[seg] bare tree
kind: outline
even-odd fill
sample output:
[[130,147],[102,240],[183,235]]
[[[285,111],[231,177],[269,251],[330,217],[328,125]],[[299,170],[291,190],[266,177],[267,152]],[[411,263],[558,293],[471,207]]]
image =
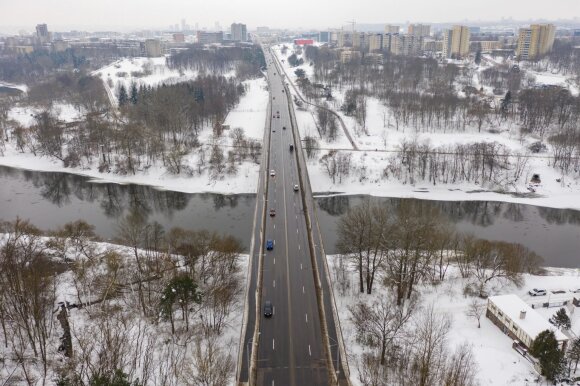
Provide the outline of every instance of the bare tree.
[[481,317],[482,317],[486,310],[486,304],[483,302],[475,298],[473,298],[468,307],[466,314],[468,317],[473,318],[476,320],[478,324],[478,328],[480,328],[481,327],[480,322]]

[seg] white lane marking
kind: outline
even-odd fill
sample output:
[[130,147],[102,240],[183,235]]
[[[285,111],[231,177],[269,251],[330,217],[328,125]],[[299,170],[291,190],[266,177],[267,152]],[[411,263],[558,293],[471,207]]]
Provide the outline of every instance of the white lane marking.
[[275,349],[275,341],[273,338],[273,345],[272,346],[274,351]]
[[305,317],[306,323],[308,323],[308,316],[306,312]]
[[275,284],[276,284],[275,280],[273,280],[273,286],[275,289]]
[[300,251],[300,245],[299,243],[298,248]]
[[303,269],[302,266],[302,262],[300,265],[300,269],[302,270]]
[[273,263],[275,266],[275,258],[273,258]]
[[310,357],[312,355],[311,352],[311,346],[310,345],[308,346],[309,352]]
[[274,224],[273,228],[276,229],[276,224]]
[[298,228],[296,231],[297,235],[299,232]]
[[273,311],[272,312],[274,316],[275,314],[275,308],[273,305]]
[[303,295],[305,292],[305,287],[303,286],[302,290],[303,288]]

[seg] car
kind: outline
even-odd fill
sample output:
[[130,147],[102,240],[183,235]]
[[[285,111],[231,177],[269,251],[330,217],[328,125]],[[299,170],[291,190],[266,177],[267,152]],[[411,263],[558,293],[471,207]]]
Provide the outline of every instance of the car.
[[264,316],[268,318],[272,316],[273,314],[273,306],[271,301],[266,301],[264,305]]
[[269,213],[271,217],[275,216],[276,214],[276,213],[275,209],[270,209],[270,212]]
[[283,126],[283,130],[286,130],[286,128],[287,127]]
[[295,192],[299,191],[299,185],[295,184],[293,188],[293,189]]
[[266,249],[269,250],[273,250],[274,246],[274,244],[273,240],[267,240],[266,245]]
[[547,293],[548,292],[544,289],[538,289],[534,288],[531,290],[527,292],[532,296],[545,296]]
[[289,148],[291,152],[295,149],[294,148],[293,144],[291,144],[290,143]]
[[276,175],[275,170],[270,170],[270,176],[274,177]]
[[580,288],[574,288],[576,289],[571,289],[570,292],[575,293],[580,293]]

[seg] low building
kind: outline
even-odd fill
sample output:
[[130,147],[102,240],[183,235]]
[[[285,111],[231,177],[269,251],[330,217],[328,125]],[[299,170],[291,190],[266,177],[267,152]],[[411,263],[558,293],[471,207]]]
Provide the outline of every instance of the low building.
[[490,53],[494,51],[494,50],[501,49],[503,46],[501,42],[497,41],[472,41],[470,44],[470,50],[476,53],[480,46],[482,54],[483,53]]
[[569,338],[553,326],[542,316],[516,295],[510,294],[509,295],[493,296],[488,298],[486,317],[488,318],[506,334],[511,338],[519,341],[524,346],[529,349],[532,345],[534,340],[542,331],[549,330],[553,331],[561,351],[566,349]]
[[185,35],[182,33],[175,33],[171,36],[173,37],[173,42],[177,43],[181,43],[185,42]]
[[224,39],[223,34],[223,32],[213,32],[197,31],[197,42],[200,44],[215,44],[222,43]]
[[312,45],[314,44],[314,40],[312,39],[295,39],[294,41],[294,45],[304,46],[308,45]]

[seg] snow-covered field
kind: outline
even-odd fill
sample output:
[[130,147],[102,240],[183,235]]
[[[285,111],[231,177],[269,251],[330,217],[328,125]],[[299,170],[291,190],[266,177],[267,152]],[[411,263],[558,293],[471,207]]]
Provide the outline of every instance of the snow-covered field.
[[[513,340],[505,334],[483,315],[481,319],[481,328],[477,328],[477,321],[466,313],[472,298],[463,295],[463,289],[466,283],[465,279],[461,279],[456,271],[451,266],[445,280],[436,287],[426,283],[418,289],[422,307],[433,305],[437,313],[445,314],[451,318],[452,324],[448,338],[450,347],[454,348],[466,342],[472,345],[474,355],[478,366],[477,377],[481,385],[498,386],[536,384],[530,381],[538,376],[531,364],[512,348]],[[351,271],[350,288],[345,295],[341,297],[337,284],[334,284],[336,302],[339,312],[351,373],[351,380],[353,384],[362,386],[358,380],[357,357],[366,350],[355,340],[354,326],[350,318],[349,307],[359,301],[370,303],[385,295],[385,287],[377,283],[372,295],[358,294],[357,274]],[[564,296],[569,300],[573,295],[569,290],[580,287],[580,269],[553,269],[547,268],[548,276],[524,275],[524,285],[520,288],[510,285],[497,285],[491,295],[516,294],[528,304],[536,303],[538,298],[532,297],[526,293],[530,288],[561,289],[568,291]],[[580,310],[576,307],[571,315],[572,331],[576,336],[580,334]],[[537,308],[538,312],[548,320],[559,308]],[[339,255],[328,255],[330,270],[334,271]]]
[[[154,165],[148,169],[140,171],[135,175],[121,175],[100,173],[95,165],[87,165],[77,168],[64,168],[60,161],[27,153],[22,153],[11,143],[7,143],[4,152],[4,156],[0,156],[0,165],[40,171],[65,172],[88,176],[93,178],[98,182],[129,183],[149,185],[168,190],[190,193],[208,192],[230,194],[254,193],[257,189],[259,166],[251,161],[242,162],[238,167],[237,175],[232,176],[226,176],[221,179],[211,179],[207,172],[193,177],[182,175],[172,175],[166,172],[162,165]],[[268,94],[266,81],[262,78],[244,81],[248,92],[241,98],[240,102],[228,115],[225,122],[232,129],[239,127],[243,129],[247,137],[261,141],[266,120],[266,112],[268,104]],[[9,113],[9,119],[13,119],[23,126],[30,127],[34,122],[33,114],[39,111],[29,107],[13,107]],[[55,105],[54,110],[60,120],[69,122],[77,119],[79,112],[69,105]],[[226,155],[229,145],[233,142],[226,131],[220,141]],[[197,154],[188,154],[185,163],[195,169],[197,161]],[[199,139],[202,144],[207,145],[212,132],[208,129],[202,132]]]
[[[475,127],[468,127],[462,132],[434,132],[418,130],[412,127],[401,126],[397,128],[390,109],[375,98],[368,98],[366,126],[363,130],[353,117],[346,116],[337,108],[343,103],[345,90],[335,88],[333,91],[335,111],[340,115],[354,140],[361,151],[353,151],[348,140],[339,129],[339,138],[331,143],[317,135],[315,114],[315,107],[306,106],[306,111],[296,111],[301,136],[310,135],[316,136],[320,143],[321,150],[317,157],[308,161],[308,168],[311,178],[313,191],[323,194],[328,192],[348,194],[364,194],[376,196],[458,201],[473,200],[501,201],[557,208],[580,209],[580,181],[564,175],[550,166],[551,159],[541,157],[551,152],[542,153],[529,159],[526,169],[519,182],[508,189],[506,195],[473,183],[464,183],[449,185],[432,185],[428,183],[405,184],[393,179],[384,179],[382,175],[390,157],[398,150],[402,141],[415,141],[429,144],[433,147],[480,142],[499,143],[514,153],[526,154],[530,145],[540,139],[529,136],[522,138],[516,125],[506,125],[499,130],[490,123],[484,125],[481,132]],[[354,170],[339,183],[333,183],[331,178],[317,159],[332,149],[351,154]],[[292,52],[291,46],[285,56],[281,52],[282,44],[272,47],[280,60],[289,80],[294,83],[298,77],[293,73],[296,69],[289,66],[286,59]],[[536,189],[536,194],[529,196],[528,183],[533,174],[539,174],[543,184]],[[555,84],[556,79],[563,80],[561,76],[545,74],[543,78],[536,75],[538,84]],[[302,69],[312,81],[313,69],[307,60],[302,66],[296,67]],[[296,94],[295,87],[290,87],[292,94]]]

